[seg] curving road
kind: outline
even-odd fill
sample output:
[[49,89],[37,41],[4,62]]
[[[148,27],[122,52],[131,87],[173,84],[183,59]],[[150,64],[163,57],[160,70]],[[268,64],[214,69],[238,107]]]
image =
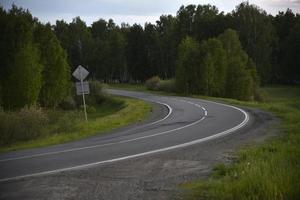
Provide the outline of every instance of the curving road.
[[122,129],[111,135],[93,137],[79,141],[43,148],[13,152],[0,155],[0,182],[13,181],[18,179],[55,173],[64,171],[81,169],[132,158],[165,151],[183,147],[203,142],[227,135],[244,127],[249,120],[249,116],[246,112],[239,108],[214,102],[190,98],[160,96],[138,92],[118,90],[108,90],[112,94],[132,97],[141,99],[161,105],[163,109],[161,118],[139,126],[131,126],[130,128]]

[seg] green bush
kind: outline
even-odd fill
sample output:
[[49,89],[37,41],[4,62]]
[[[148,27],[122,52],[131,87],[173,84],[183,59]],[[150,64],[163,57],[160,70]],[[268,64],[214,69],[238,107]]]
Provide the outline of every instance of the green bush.
[[76,108],[76,106],[77,106],[75,101],[73,97],[71,96],[67,96],[59,105],[60,108],[64,110],[72,110]]
[[158,85],[158,90],[168,92],[176,92],[175,81],[174,79],[170,79],[168,80],[160,80],[159,84]]
[[18,112],[8,112],[0,111],[0,144],[4,145],[12,143],[19,141],[24,141],[39,137],[47,132],[45,128],[48,122],[48,116],[44,113],[42,109],[36,106],[32,106],[30,107],[25,107]]
[[63,132],[69,132],[76,131],[77,127],[77,123],[78,125],[83,119],[82,112],[78,111],[71,111],[62,113],[58,111],[59,112],[55,111],[51,113],[53,114],[52,115],[51,119],[52,128],[50,128],[50,134],[55,134]]
[[88,98],[90,98],[94,99],[94,100],[96,104],[100,104],[105,100],[106,96],[104,92],[103,93],[103,88],[102,84],[98,81],[91,81],[90,84],[90,95],[89,93]]
[[145,82],[145,85],[148,90],[164,91],[167,92],[176,92],[175,81],[174,79],[167,80],[163,80],[159,78],[161,77],[155,76],[153,77],[152,77]]
[[158,76],[154,76],[154,77],[149,78],[151,79],[146,80],[145,85],[145,87],[149,90],[158,90],[158,87],[161,80]]

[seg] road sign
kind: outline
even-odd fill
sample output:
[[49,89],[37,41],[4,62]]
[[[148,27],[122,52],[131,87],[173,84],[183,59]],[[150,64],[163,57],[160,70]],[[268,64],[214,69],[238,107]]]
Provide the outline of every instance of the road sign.
[[72,75],[79,80],[81,81],[79,82],[77,82],[76,85],[76,91],[77,95],[82,95],[83,101],[84,110],[85,116],[86,122],[87,120],[87,116],[85,100],[85,94],[89,94],[89,86],[88,82],[83,82],[83,80],[87,77],[89,73],[85,68],[80,65],[79,65],[73,73]]
[[76,82],[76,91],[77,95],[89,94],[90,92],[89,87],[89,83],[86,81],[82,82]]
[[72,75],[76,78],[81,81],[82,80],[83,80],[87,77],[89,73],[85,68],[80,65],[79,65],[73,73]]

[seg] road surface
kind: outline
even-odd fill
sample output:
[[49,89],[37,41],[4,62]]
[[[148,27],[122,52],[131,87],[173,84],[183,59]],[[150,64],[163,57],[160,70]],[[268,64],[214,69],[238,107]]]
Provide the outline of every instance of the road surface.
[[190,98],[161,96],[139,92],[115,90],[108,91],[113,94],[127,96],[141,99],[163,106],[163,114],[160,118],[139,126],[133,126],[126,129],[122,129],[111,135],[97,136],[79,141],[43,148],[6,153],[0,155],[0,182],[9,182],[32,177],[58,173],[58,172],[79,170],[135,158],[166,151],[170,151],[184,147],[197,144],[218,138],[226,136],[245,127],[250,119],[249,115],[243,110],[236,107],[208,101]]

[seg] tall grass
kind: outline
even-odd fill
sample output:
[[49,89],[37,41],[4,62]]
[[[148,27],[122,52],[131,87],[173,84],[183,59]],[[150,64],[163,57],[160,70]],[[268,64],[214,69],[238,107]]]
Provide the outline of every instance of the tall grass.
[[0,111],[0,145],[6,145],[18,141],[25,141],[29,140],[33,138],[37,138],[47,134],[46,126],[48,123],[48,118],[44,111],[40,108],[36,106],[32,106],[30,107],[25,107],[17,112],[8,112]]
[[229,100],[224,100],[230,103],[257,107],[273,113],[281,119],[282,123],[278,128],[281,130],[282,134],[268,142],[261,145],[245,148],[237,153],[237,159],[231,164],[226,166],[222,164],[216,166],[212,175],[208,180],[202,180],[192,183],[186,184],[185,187],[190,191],[185,199],[265,199],[269,200],[284,199],[300,199],[300,107],[300,88],[276,87],[265,89],[269,96],[268,102],[264,103],[253,103]]
[[4,152],[9,151],[57,144],[79,139],[97,134],[107,133],[113,129],[121,127],[137,121],[143,120],[151,110],[151,106],[143,101],[120,97],[106,97],[101,104],[88,108],[88,122],[85,123],[83,110],[43,110],[37,107],[24,109],[19,112],[12,112],[8,113],[0,110],[0,152]]

